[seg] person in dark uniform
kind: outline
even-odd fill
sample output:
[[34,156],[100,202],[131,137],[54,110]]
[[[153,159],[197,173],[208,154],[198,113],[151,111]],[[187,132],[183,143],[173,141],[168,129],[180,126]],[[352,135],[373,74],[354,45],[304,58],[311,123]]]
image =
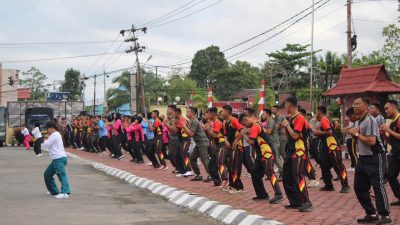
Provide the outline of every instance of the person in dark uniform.
[[[350,129],[349,133],[357,139],[357,147],[360,157],[355,169],[354,188],[356,195],[362,207],[364,208],[366,215],[365,217],[357,220],[358,223],[391,224],[391,219],[389,215],[389,206],[386,191],[383,185],[384,174],[383,159],[385,151],[381,140],[377,123],[373,117],[368,112],[369,100],[364,98],[358,98],[354,100],[353,106],[355,113],[359,116],[358,127]],[[373,187],[377,211],[372,203],[370,193],[371,186]],[[382,217],[379,217],[376,213],[377,212]]]
[[285,108],[287,112],[291,117],[283,121],[282,124],[286,131],[288,140],[286,147],[286,156],[283,167],[283,185],[290,204],[285,206],[286,209],[297,209],[301,212],[311,212],[313,207],[309,199],[309,198],[305,176],[306,176],[304,168],[306,161],[307,163],[306,148],[306,143],[303,138],[306,134],[306,119],[298,112],[297,99],[291,96],[285,101]]
[[265,190],[264,184],[262,179],[265,174],[270,181],[275,193],[275,197],[270,200],[270,204],[276,204],[282,201],[283,199],[282,193],[279,184],[278,179],[274,171],[275,152],[275,147],[269,135],[268,136],[261,123],[257,122],[254,118],[247,115],[245,115],[241,121],[242,124],[250,129],[250,133],[248,139],[245,135],[245,139],[250,145],[254,146],[255,152],[256,150],[256,155],[251,175],[253,185],[257,196],[252,200],[258,200],[269,199],[268,193]]
[[389,205],[396,206],[400,206],[400,184],[398,180],[398,177],[400,170],[400,115],[398,111],[398,105],[397,101],[393,100],[388,100],[384,106],[385,112],[388,118],[392,119],[391,125],[381,125],[380,130],[388,134],[388,141],[391,146],[391,149],[388,155],[388,170],[386,176],[393,192],[395,196],[398,200]]

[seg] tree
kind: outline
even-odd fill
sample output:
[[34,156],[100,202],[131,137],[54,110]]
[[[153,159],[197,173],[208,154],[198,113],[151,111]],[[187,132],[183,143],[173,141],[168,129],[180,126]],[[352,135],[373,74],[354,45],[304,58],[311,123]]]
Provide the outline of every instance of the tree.
[[129,78],[130,74],[128,71],[124,71],[120,76],[116,77],[112,80],[112,82],[118,84],[118,87],[109,89],[107,90],[106,95],[108,110],[115,110],[119,107],[124,104],[129,103],[130,98],[129,87]]
[[64,77],[64,81],[61,86],[60,91],[65,92],[69,92],[70,94],[70,100],[81,100],[83,95],[84,84],[80,79],[80,71],[78,70],[74,70],[73,68],[69,68],[71,69],[66,70]]
[[259,87],[261,83],[260,75],[260,71],[258,67],[254,67],[249,63],[245,61],[236,61],[236,64],[230,64],[226,69],[217,71],[212,77],[214,90],[214,94],[221,99],[228,100],[230,96],[239,90],[244,89],[250,89]]
[[146,99],[146,105],[156,104],[157,103],[157,99],[159,96],[164,96],[165,94],[163,95],[163,91],[165,82],[166,82],[164,78],[159,75],[155,76],[157,75],[153,72],[148,70],[142,70],[142,75],[144,82],[144,88]]
[[174,99],[179,96],[181,98],[181,102],[189,100],[192,91],[196,91],[196,82],[190,78],[190,77],[183,74],[176,73],[172,73],[170,77],[167,82],[167,86],[166,84],[164,88],[170,102],[176,101]]
[[19,81],[19,84],[24,87],[26,87],[30,89],[30,100],[45,100],[45,94],[47,90],[44,83],[47,79],[47,76],[41,72],[40,71],[40,70],[34,67],[32,67],[27,71],[22,73],[22,77]]
[[300,72],[299,69],[308,65],[308,61],[311,53],[306,50],[310,45],[290,44],[286,44],[286,47],[281,50],[271,53],[267,53],[267,55],[270,59],[264,66],[263,71],[273,71],[272,77],[272,81],[274,90],[281,92],[287,92],[290,90],[295,90],[303,87],[308,85],[309,79],[309,73]]
[[354,68],[358,67],[371,65],[382,64],[386,65],[390,64],[388,61],[388,57],[385,56],[382,51],[374,51],[367,55],[363,55],[360,57],[355,57],[353,61],[353,66]]
[[393,78],[397,78],[400,74],[400,27],[395,25],[396,24],[391,24],[386,27],[384,27],[383,31],[383,35],[385,39],[383,50],[384,53],[387,58],[388,62],[387,68],[389,72],[392,76]]
[[197,83],[197,87],[202,88],[208,88],[211,82],[213,84],[212,78],[215,78],[215,75],[218,71],[226,69],[228,67],[228,63],[226,59],[224,54],[220,51],[219,47],[213,45],[208,48],[197,51],[192,61],[191,70],[188,76]]

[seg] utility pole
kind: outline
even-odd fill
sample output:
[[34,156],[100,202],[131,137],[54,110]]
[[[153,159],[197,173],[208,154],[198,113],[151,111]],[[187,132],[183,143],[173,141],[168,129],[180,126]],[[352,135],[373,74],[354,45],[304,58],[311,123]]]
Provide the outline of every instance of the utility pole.
[[158,66],[155,66],[156,72],[156,99],[157,105],[159,105],[158,96]]
[[143,111],[146,113],[145,101],[144,90],[143,82],[141,78],[141,72],[138,54],[139,52],[143,52],[145,48],[144,46],[140,46],[138,42],[137,43],[138,39],[135,32],[140,31],[144,33],[148,32],[146,27],[139,28],[135,28],[133,24],[131,29],[123,30],[120,31],[120,33],[123,37],[128,31],[130,35],[130,38],[126,39],[125,42],[133,42],[133,46],[129,46],[131,47],[126,51],[127,53],[134,52],[136,57],[136,62],[135,60],[136,68],[136,76],[132,77],[132,75],[130,75],[130,107],[131,115],[136,115],[138,112],[137,94],[137,90],[138,84],[140,84],[142,103]]
[[106,89],[106,73],[103,69],[103,80],[104,84],[103,87],[104,97],[103,110],[103,114],[106,115],[107,113],[107,104]]
[[96,79],[97,75],[94,75],[94,92],[93,107],[93,116],[97,115],[96,114]]
[[313,55],[314,47],[314,0],[312,0],[312,18],[311,35],[311,60],[310,65],[311,63],[310,70],[310,96],[311,112],[313,112],[313,100],[312,96],[313,88],[313,84],[314,66],[313,58],[314,54]]
[[351,38],[352,33],[351,26],[352,21],[351,20],[351,6],[352,2],[351,0],[347,0],[347,64],[348,68],[352,68],[352,47]]

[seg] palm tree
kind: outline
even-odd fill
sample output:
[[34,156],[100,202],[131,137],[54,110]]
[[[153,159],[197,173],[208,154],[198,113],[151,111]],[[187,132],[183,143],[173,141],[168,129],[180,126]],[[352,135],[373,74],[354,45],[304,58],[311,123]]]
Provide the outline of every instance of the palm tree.
[[108,89],[106,95],[108,110],[115,110],[119,107],[124,104],[129,103],[130,94],[129,91],[129,86],[130,82],[129,78],[130,74],[128,71],[124,71],[121,75],[113,79],[113,83],[117,83],[119,87],[115,88]]

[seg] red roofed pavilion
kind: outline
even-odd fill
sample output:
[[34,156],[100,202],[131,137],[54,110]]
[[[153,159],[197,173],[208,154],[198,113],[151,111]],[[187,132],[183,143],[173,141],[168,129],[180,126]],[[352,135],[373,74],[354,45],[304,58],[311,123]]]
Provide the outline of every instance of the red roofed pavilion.
[[370,66],[361,67],[355,68],[344,68],[342,69],[340,78],[336,86],[327,91],[323,95],[326,97],[340,97],[343,104],[344,108],[342,115],[344,115],[344,113],[352,104],[355,99],[359,97],[365,97],[369,99],[371,103],[376,102],[382,104],[388,99],[388,95],[391,94],[400,93],[400,85],[390,80],[384,65],[372,65]]

